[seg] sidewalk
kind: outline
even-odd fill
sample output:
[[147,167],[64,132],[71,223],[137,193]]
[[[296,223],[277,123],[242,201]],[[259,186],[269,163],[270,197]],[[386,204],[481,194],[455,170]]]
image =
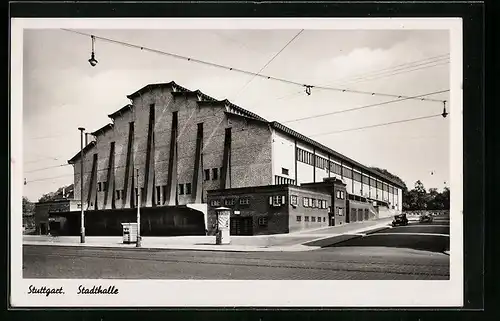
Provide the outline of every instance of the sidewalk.
[[[251,236],[231,236],[231,244],[227,245],[215,245],[215,236],[192,236],[142,237],[142,248],[151,249],[192,250],[217,251],[236,251],[241,252],[274,251],[278,252],[299,251],[309,251],[319,248],[316,246],[307,246],[303,244],[309,243],[333,236],[359,234],[389,225],[390,219],[381,219],[381,220],[352,223],[339,226],[335,226],[286,234],[265,235]],[[35,235],[23,235],[23,244],[32,245],[75,246],[118,248],[136,248],[135,244],[123,244],[122,237],[114,236],[109,237],[89,236],[86,237],[86,243],[80,244],[80,236],[60,236],[56,237]]]

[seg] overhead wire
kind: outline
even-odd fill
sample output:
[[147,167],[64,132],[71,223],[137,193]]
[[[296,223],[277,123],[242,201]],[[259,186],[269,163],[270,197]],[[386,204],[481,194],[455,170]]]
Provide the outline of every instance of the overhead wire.
[[304,30],[305,29],[301,29],[298,33],[281,48],[264,66],[260,68],[260,70],[247,82],[245,84],[242,88],[238,91],[233,99],[234,99],[255,79],[272,61],[276,58],[301,34]]
[[438,94],[450,91],[449,89],[445,90],[437,91],[434,92],[417,95],[412,96],[399,99],[386,101],[378,103],[370,104],[348,109],[321,114],[310,116],[293,119],[281,122],[284,123],[290,123],[305,120],[317,118],[331,115],[344,113],[370,108],[397,102],[403,101],[416,98]]
[[423,66],[423,67],[404,70],[398,72],[383,74],[373,77],[361,79],[355,81],[349,82],[347,83],[350,85],[362,82],[375,80],[379,79],[407,73],[420,70],[432,68],[449,64],[449,60],[445,62],[432,64],[432,65]]
[[449,52],[448,54],[444,54],[430,57],[392,66],[367,72],[357,74],[333,80],[329,85],[335,84],[340,82],[345,83],[357,79],[374,76],[380,74],[387,73],[403,69],[416,67],[418,65],[429,64],[441,61],[442,60],[449,60]]
[[61,164],[59,165],[58,165],[42,168],[32,170],[24,172],[25,174],[30,173],[41,171],[48,169],[56,168],[61,167],[68,166],[71,164]]
[[315,137],[322,136],[340,133],[354,131],[373,128],[395,124],[403,123],[407,122],[420,120],[433,118],[438,117],[442,117],[442,114],[434,114],[436,115],[431,115],[413,118],[395,121],[378,124],[371,125],[354,128],[347,129],[343,130],[328,132],[311,135],[308,136]]
[[[254,76],[250,81],[257,77],[261,77],[275,80],[302,86],[309,86],[313,88],[346,92],[368,94],[382,96],[398,97],[398,99],[375,104],[367,105],[341,111],[286,121],[284,123],[294,122],[296,121],[314,118],[340,113],[378,106],[385,104],[407,100],[414,99],[441,102],[445,102],[445,100],[431,99],[426,99],[421,97],[450,91],[444,90],[431,93],[413,96],[407,96],[366,92],[354,90],[335,88],[324,86],[319,86],[307,85],[292,81],[280,78],[261,75],[260,72],[280,54],[293,40],[297,38],[303,30],[302,30],[283,47],[259,72],[255,73],[235,68],[232,68],[220,65],[165,52],[111,39],[97,36],[95,38],[127,46],[141,49],[168,55],[175,58],[186,59],[190,61],[206,64],[216,67],[228,69],[252,75]],[[384,123],[332,132],[310,135],[313,137],[351,131],[377,127],[406,122],[442,116],[442,114],[433,115]],[[29,183],[62,177],[73,176],[73,174],[38,179],[29,181]],[[63,164],[46,168],[42,168],[27,172],[28,173],[39,171],[46,169],[66,166],[71,164]],[[87,36],[94,36],[89,34],[67,29],[61,29],[63,30]],[[293,93],[276,99],[278,100],[298,93]],[[106,168],[96,171],[105,171],[110,169]],[[40,137],[43,138],[53,138],[51,137]],[[114,167],[119,168],[124,166]]]
[[[374,96],[395,97],[407,97],[407,96],[392,94],[356,90],[345,88],[337,88],[328,86],[311,84],[294,81],[283,78],[265,75],[245,70],[239,68],[231,67],[219,64],[185,56],[164,51],[133,44],[100,36],[70,29],[63,29],[60,30],[77,34],[84,36],[93,37],[100,40],[132,48],[139,49],[143,51],[147,51],[167,56],[178,59],[222,69],[236,72],[266,79],[303,87],[307,89],[313,88],[317,89],[356,94],[361,94]],[[424,101],[442,102],[442,100],[425,98]]]
[[[359,127],[336,131],[322,133],[310,135],[307,136],[314,137],[322,136],[340,133],[360,130],[374,128],[379,127],[408,122],[438,117],[442,117],[442,114],[434,114],[436,115],[431,115],[400,120],[383,123]],[[57,176],[53,177],[49,177],[38,179],[32,180],[28,180],[27,183],[31,183],[40,181],[44,181],[52,179],[65,177],[74,176],[74,174],[67,174],[65,175]],[[128,167],[125,165],[121,166],[117,166],[112,169],[114,170]],[[97,169],[96,172],[108,171],[110,168],[104,168],[102,169]],[[165,160],[161,161],[157,161],[156,164],[159,163],[166,162],[169,160]],[[135,166],[140,166],[145,164],[143,162],[139,164],[135,164]],[[90,173],[93,171],[86,171],[86,173]],[[143,151],[137,151],[140,152],[145,152]]]

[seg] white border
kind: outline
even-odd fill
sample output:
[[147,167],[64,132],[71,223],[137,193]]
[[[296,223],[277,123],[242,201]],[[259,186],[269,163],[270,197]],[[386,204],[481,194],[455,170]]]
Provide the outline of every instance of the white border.
[[[13,307],[108,307],[112,306],[133,307],[231,307],[235,306],[284,307],[446,307],[463,306],[463,220],[462,213],[463,205],[462,184],[463,180],[462,119],[462,20],[458,18],[357,18],[313,19],[309,18],[265,19],[185,19],[68,19],[24,18],[11,20],[11,138],[11,248],[11,275],[10,300]],[[21,206],[23,173],[22,166],[22,138],[23,32],[25,28],[122,29],[351,29],[438,29],[450,31],[450,122],[450,179],[451,191],[450,238],[450,280],[446,281],[222,281],[138,280],[70,280],[59,279],[47,280],[41,279],[31,280],[22,278],[22,223]],[[82,296],[76,294],[79,283],[91,288],[93,284],[118,286],[120,294],[108,296]],[[30,296],[26,293],[30,284],[38,286],[64,287],[66,295]]]

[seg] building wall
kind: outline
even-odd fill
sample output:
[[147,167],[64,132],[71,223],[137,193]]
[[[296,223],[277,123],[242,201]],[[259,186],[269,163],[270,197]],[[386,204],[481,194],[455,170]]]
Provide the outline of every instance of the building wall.
[[[84,209],[89,205],[87,201],[88,197],[90,178],[92,169],[93,161],[93,156],[97,148],[93,147],[88,152],[84,154],[84,158],[83,167],[84,165],[83,174],[84,187],[83,198]],[[73,164],[74,174],[74,198],[79,200],[82,196],[81,191],[81,160],[79,159]]]
[[[167,206],[152,208],[146,207],[141,210],[141,235],[146,237],[149,236],[168,236],[191,235],[205,235],[205,230],[203,213],[193,209]],[[123,236],[123,230],[122,223],[136,222],[136,211],[133,209],[114,209],[109,210],[98,210],[85,212],[86,236]],[[59,231],[54,231],[59,235],[78,236],[80,229],[80,217],[79,212],[71,212],[50,213],[52,220],[63,223],[58,226]]]
[[[111,208],[111,203],[109,202],[105,205],[105,196],[106,192],[103,185],[106,183],[106,187],[109,184],[108,179],[108,172],[110,152],[110,148],[111,142],[115,142],[115,134],[113,130],[107,130],[101,134],[96,137],[96,146],[94,149],[94,153],[97,153],[98,156],[97,161],[96,184],[102,188],[96,190],[97,202],[96,202],[98,210],[99,209]],[[91,170],[93,166],[89,166],[89,173]],[[113,189],[113,184],[109,187]]]
[[[331,211],[333,213],[335,221],[335,225],[341,225],[346,223],[347,207],[347,196],[348,198],[346,187],[339,184],[335,184],[333,198],[333,205]],[[337,191],[343,192],[342,197],[338,197]]]
[[[353,179],[351,165],[327,154],[319,149],[277,130],[271,130],[269,123],[228,114],[230,107],[223,102],[201,103],[202,98],[193,93],[173,93],[174,89],[168,86],[159,86],[133,98],[131,109],[126,109],[119,115],[114,116],[112,128],[108,128],[97,134],[95,147],[88,150],[84,159],[84,181],[85,187],[83,195],[84,208],[96,209],[111,208],[128,208],[135,198],[135,188],[131,190],[133,180],[137,179],[135,171],[126,173],[130,123],[133,122],[134,134],[129,166],[139,170],[138,180],[134,186],[139,186],[142,192],[143,206],[174,205],[193,203],[195,165],[198,124],[203,123],[203,136],[201,158],[201,202],[206,202],[208,190],[221,189],[223,185],[221,180],[225,145],[226,129],[231,129],[231,140],[228,176],[225,187],[234,188],[275,184],[277,176],[281,183],[297,184],[319,182],[328,177],[341,178],[346,185],[346,193],[367,196],[370,190],[372,199],[394,201],[387,191],[379,190],[377,198],[376,189]],[[80,199],[80,161],[78,158],[74,164],[75,199]],[[175,112],[178,120],[175,155],[171,161],[172,127]],[[296,160],[296,147],[314,155],[311,164]],[[113,176],[108,173],[111,142],[115,145]],[[351,174],[335,173],[327,160],[344,166]],[[154,111],[153,135],[148,143],[151,110]],[[171,189],[167,191],[170,164],[174,172]],[[92,181],[93,155],[97,155],[96,173]],[[106,198],[103,182],[107,182],[107,194],[115,199]],[[397,206],[402,205],[400,192],[398,199]],[[167,199],[171,190],[175,199]],[[208,180],[205,177],[205,170],[209,170]],[[88,195],[94,196],[87,205]],[[148,149],[151,158],[147,164]],[[101,191],[95,190],[101,182]],[[284,174],[282,169],[288,169],[288,174]],[[190,183],[191,193],[186,192]],[[217,169],[217,179],[213,176]],[[180,194],[181,186],[185,193]]]
[[[361,180],[353,179],[353,194],[358,196],[362,196],[362,191],[361,193],[362,185]],[[353,175],[358,174],[356,175],[360,175],[362,174],[358,171],[354,170],[353,173]]]
[[[273,143],[272,152],[273,176],[280,176],[291,180],[296,183],[295,168],[296,164],[295,157],[295,140],[277,131],[273,131],[272,138],[272,145]],[[283,173],[283,169],[288,170],[288,174]]]
[[230,173],[231,177],[230,188],[236,188],[252,186],[261,186],[273,184],[272,163],[273,156],[272,151],[272,136],[271,131],[267,124],[258,121],[246,120],[242,118],[232,117],[229,120],[229,125],[232,129],[231,155],[230,166],[231,166]]
[[58,200],[46,202],[41,202],[35,203],[35,224],[37,233],[40,233],[40,228],[41,224],[45,224],[48,229],[49,217],[49,213],[56,213],[72,211],[76,211],[80,209],[80,201],[71,199],[61,199],[63,200]]
[[[135,121],[133,111],[128,110],[114,120],[114,125],[113,132],[115,144],[115,151],[114,186],[115,208],[125,208],[130,206],[124,203],[125,194],[124,196],[125,187],[125,180],[127,156],[130,122]],[[120,191],[120,199],[117,199],[116,190]],[[131,193],[129,189],[127,193]]]
[[[221,169],[223,165],[224,140],[226,128],[231,128],[231,151],[229,176],[230,187],[258,186],[272,184],[272,135],[268,124],[263,122],[248,120],[240,116],[226,116],[224,105],[214,105],[198,104],[198,98],[194,95],[173,95],[170,88],[155,88],[133,99],[133,109],[115,117],[113,128],[97,134],[97,145],[85,155],[84,170],[84,201],[87,200],[92,169],[93,155],[98,154],[97,177],[94,187],[107,180],[111,142],[115,142],[115,154],[114,183],[110,192],[115,199],[116,208],[122,208],[123,200],[117,201],[116,190],[125,191],[126,165],[130,122],[134,121],[134,143],[130,165],[139,170],[137,186],[141,187],[143,206],[169,205],[165,203],[169,168],[173,113],[177,111],[178,123],[175,177],[173,183],[179,205],[192,203],[192,195],[186,195],[187,185],[193,182],[198,124],[203,122],[202,175],[205,169],[210,170],[210,178],[202,181],[203,191],[203,201],[206,200],[206,191],[221,188]],[[75,183],[75,198],[80,196],[79,159],[74,163]],[[154,135],[148,147],[148,132],[151,107],[154,103]],[[148,186],[145,186],[147,150],[151,149],[152,160],[149,164]],[[97,209],[104,208],[104,191],[97,192]],[[184,194],[179,193],[179,184],[183,184]],[[217,180],[213,174],[213,169],[217,169]],[[130,187],[132,177],[128,177]],[[135,170],[132,179],[136,180]],[[127,202],[125,208],[131,203]],[[106,207],[110,207],[110,201]]]
[[[312,165],[299,161],[297,161],[297,181],[299,184],[304,183],[309,183],[314,181],[314,169]],[[314,153],[314,149],[309,146],[308,145],[301,142],[297,141],[297,148],[306,151],[310,153]]]
[[[329,193],[307,190],[291,186],[289,189],[289,204],[291,195],[297,196],[297,205],[295,206],[289,205],[289,231],[291,232],[308,229],[325,227],[329,226],[329,217],[328,209],[331,205],[331,196]],[[321,208],[309,206],[304,206],[304,198],[326,201],[326,208]],[[315,218],[313,223],[312,217]]]
[[378,213],[376,209],[369,203],[351,200],[348,200],[348,209],[349,221],[350,223],[371,220],[379,218]]
[[324,178],[328,178],[329,176],[328,163],[328,155],[316,149],[315,154],[323,160],[323,161],[320,165],[318,162],[316,163],[315,174],[315,182],[322,182]]
[[[216,226],[217,222],[215,209],[219,207],[226,207],[231,209],[230,219],[248,218],[252,218],[252,225],[253,235],[289,233],[289,222],[288,211],[289,195],[287,185],[274,185],[272,186],[266,186],[259,188],[252,188],[232,189],[209,191],[207,196],[208,204],[208,234],[214,234],[216,230]],[[280,196],[284,197],[286,201],[284,205],[280,206],[272,206],[269,202],[270,196]],[[267,226],[263,226],[259,225],[259,217],[267,218]],[[248,204],[239,204],[242,199],[248,199]],[[234,204],[226,202],[233,199]],[[212,201],[219,201],[215,205]],[[239,210],[239,214],[234,212]]]

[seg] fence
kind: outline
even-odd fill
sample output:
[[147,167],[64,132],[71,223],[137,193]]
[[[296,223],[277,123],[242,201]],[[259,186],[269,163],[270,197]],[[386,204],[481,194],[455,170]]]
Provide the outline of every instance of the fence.
[[404,211],[403,213],[407,215],[408,216],[419,216],[425,214],[430,214],[434,216],[449,216],[449,210],[416,210],[414,211]]

